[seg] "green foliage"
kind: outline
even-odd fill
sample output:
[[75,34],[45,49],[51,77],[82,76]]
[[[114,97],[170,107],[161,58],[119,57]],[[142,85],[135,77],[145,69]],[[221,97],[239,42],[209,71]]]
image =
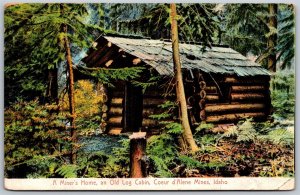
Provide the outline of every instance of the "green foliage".
[[272,85],[271,96],[272,104],[274,111],[274,113],[275,117],[286,118],[294,118],[295,108],[295,77],[293,73],[292,74],[276,73],[275,77],[271,80]]
[[56,170],[56,174],[57,173],[65,178],[76,178],[77,176],[77,166],[75,165],[65,164],[67,165],[63,165]]
[[129,149],[130,149],[129,144],[129,139],[125,139],[120,141],[121,143],[121,147],[117,147],[113,148],[113,154],[111,155],[109,155],[104,167],[102,168],[101,173],[104,177],[109,177],[111,178],[128,176],[129,174]]
[[293,147],[294,143],[294,134],[292,132],[288,131],[285,129],[279,129],[281,128],[277,129],[270,130],[268,134],[266,135],[260,136],[260,139],[270,141],[270,142],[275,144],[280,145],[286,146]]
[[[53,176],[53,167],[64,162],[66,160],[64,155],[70,148],[70,142],[67,138],[68,133],[65,129],[65,117],[56,113],[58,107],[55,105],[49,105],[41,106],[36,99],[35,101],[28,102],[19,102],[10,107],[5,110],[5,137],[4,141],[5,145],[5,175],[8,177],[14,177],[15,175],[18,177],[48,177]],[[32,175],[33,171],[36,174]]]
[[180,123],[172,122],[168,122],[170,123],[166,124],[165,128],[167,132],[167,133],[171,134],[180,135],[183,133],[182,125]]
[[201,122],[199,126],[195,129],[196,131],[196,133],[198,133],[204,130],[208,130],[213,128],[215,126],[213,124],[209,123]]
[[233,126],[228,128],[228,130],[218,139],[221,139],[225,137],[236,137],[236,142],[253,142],[255,141],[258,134],[257,133],[252,123],[252,119],[250,117],[243,122],[238,123],[237,126]]
[[268,33],[267,18],[268,11],[267,4],[226,4],[225,7],[224,12],[222,17],[224,25],[222,31],[224,32],[222,35],[222,41],[230,46],[234,49],[240,52],[245,55],[250,52],[256,55],[261,55],[267,47],[267,41],[264,35]]
[[238,129],[237,142],[251,142],[255,141],[256,137],[257,137],[257,133],[255,129],[252,124],[252,119],[245,119],[247,120],[240,125],[238,125]]
[[160,83],[158,82],[161,81],[162,77],[160,76],[151,75],[149,79],[145,82],[139,81],[132,81],[132,84],[136,86],[142,87],[143,91],[143,93],[145,92],[147,88],[154,86],[156,86]]
[[220,12],[220,17],[223,19],[221,23],[222,32],[222,41],[226,44],[230,45],[231,47],[245,55],[249,53],[259,56],[259,63],[266,64],[267,57],[272,53],[268,47],[267,40],[271,35],[278,34],[278,41],[276,47],[276,53],[278,53],[277,59],[280,63],[280,69],[284,69],[294,63],[295,43],[295,28],[294,9],[293,5],[283,4],[279,4],[277,17],[278,25],[277,29],[269,26],[268,21],[270,17],[268,8],[268,4],[228,4],[224,6],[224,10]]
[[280,5],[279,7],[281,11],[279,17],[279,24],[278,32],[279,38],[278,43],[276,47],[277,51],[279,54],[277,58],[281,61],[282,61],[281,67],[279,68],[284,69],[287,67],[291,68],[291,66],[294,62],[295,52],[295,10],[293,5]]
[[173,175],[169,168],[173,165],[174,165],[174,159],[178,156],[178,152],[176,147],[174,143],[176,143],[174,137],[173,138],[170,134],[164,133],[160,135],[155,135],[149,138],[147,146],[147,150],[148,152],[149,158],[153,160],[156,171],[155,171],[154,175],[160,177],[172,177]]
[[[153,4],[149,5],[141,4],[121,5],[115,5],[116,9],[112,9],[111,13],[112,17],[118,17],[122,18],[119,27],[119,32],[126,34],[136,34],[157,39],[163,38],[168,40],[170,37],[171,26],[170,17],[170,4]],[[216,12],[213,11],[214,4],[177,4],[177,18],[179,27],[179,39],[184,42],[201,42],[205,45],[210,45],[213,41],[213,36],[215,31],[218,31],[218,20]],[[139,13],[132,17],[132,6],[135,10],[139,10]]]
[[[44,98],[47,94],[45,93],[50,84],[50,80],[48,77],[48,71],[57,71],[58,67],[64,65],[65,60],[65,50],[62,39],[65,35],[70,39],[72,55],[78,52],[78,48],[84,49],[90,47],[95,35],[91,31],[98,31],[102,32],[104,30],[97,26],[87,23],[89,5],[85,4],[47,4],[49,3],[33,4],[28,3],[26,4],[19,4],[10,6],[5,9],[4,26],[5,24],[5,52],[4,56],[5,64],[5,98],[6,104],[13,103],[20,97],[26,100],[31,100],[37,97]],[[62,25],[67,25],[68,29],[67,34],[62,33]],[[14,93],[16,91],[20,92],[18,94]],[[51,81],[54,83],[58,81]]]
[[146,69],[143,67],[129,67],[112,69],[102,68],[93,69],[82,67],[78,67],[79,71],[84,74],[87,75],[88,75],[95,79],[104,84],[109,84],[107,85],[113,86],[111,83],[111,82],[116,80],[131,81],[131,80],[139,78],[141,75],[141,73]]
[[[103,103],[104,97],[104,92],[100,90],[100,84],[96,85],[90,81],[86,80],[80,80],[75,83],[75,99],[76,101],[75,108],[77,115],[75,120],[79,135],[90,135],[94,134],[99,125],[101,121],[100,112],[101,114],[101,107]],[[67,93],[60,102],[61,108],[61,112],[67,113],[69,110],[69,99]]]
[[147,148],[148,154],[150,159],[154,162],[155,170],[153,171],[155,176],[162,177],[170,177],[174,176],[170,169],[172,167],[176,165],[174,161],[179,155],[178,150],[176,146],[176,140],[178,136],[182,133],[182,127],[180,123],[173,122],[168,120],[172,114],[176,106],[173,102],[168,101],[158,106],[164,110],[161,114],[153,115],[151,117],[159,120],[160,124],[163,125],[162,130],[163,128],[162,134],[158,135],[153,135],[148,139]]
[[203,168],[203,164],[200,161],[190,157],[186,155],[181,155],[180,154],[179,159],[181,162],[182,163],[189,169],[202,168]]

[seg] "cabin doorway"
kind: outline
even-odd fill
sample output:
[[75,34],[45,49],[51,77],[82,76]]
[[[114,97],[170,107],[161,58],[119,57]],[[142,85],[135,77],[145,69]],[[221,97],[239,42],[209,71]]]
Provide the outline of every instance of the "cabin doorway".
[[125,87],[125,95],[124,116],[123,114],[124,120],[124,128],[125,132],[138,132],[142,126],[142,122],[143,116],[142,118],[143,104],[143,97],[142,88],[138,86],[135,86],[129,82],[126,82]]

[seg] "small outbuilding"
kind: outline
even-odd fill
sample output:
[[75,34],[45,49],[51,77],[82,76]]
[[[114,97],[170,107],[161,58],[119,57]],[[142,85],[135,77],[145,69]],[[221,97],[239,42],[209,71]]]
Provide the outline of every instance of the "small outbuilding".
[[[251,61],[236,51],[226,46],[215,46],[204,49],[201,45],[193,44],[179,43],[181,58],[185,91],[189,112],[190,122],[192,126],[204,121],[208,123],[221,124],[234,123],[246,117],[251,117],[255,120],[266,120],[270,112],[271,104],[269,87],[270,77],[269,72],[258,64]],[[172,44],[170,41],[122,37],[102,36],[96,41],[95,48],[89,50],[88,54],[83,60],[88,67],[119,68],[140,66],[145,68],[142,75],[145,79],[151,75],[157,75],[161,80],[157,85],[149,87],[144,92],[141,87],[134,85],[130,82],[120,81],[116,81],[113,88],[107,86],[106,90],[108,99],[107,104],[107,109],[104,110],[103,117],[105,120],[101,126],[108,132],[114,134],[126,132],[143,131],[147,131],[153,134],[160,132],[160,126],[157,120],[149,116],[160,112],[157,106],[167,100],[176,101],[174,83],[172,84],[173,75]]]

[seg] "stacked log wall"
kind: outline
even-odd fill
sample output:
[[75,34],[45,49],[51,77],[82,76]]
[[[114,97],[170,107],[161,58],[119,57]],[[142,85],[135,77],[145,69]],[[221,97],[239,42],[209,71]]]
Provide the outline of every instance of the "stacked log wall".
[[108,97],[109,95],[108,107],[108,111],[107,126],[107,130],[108,134],[120,134],[123,130],[123,119],[124,99],[124,90],[121,84],[120,86],[109,90]]
[[[247,117],[252,117],[256,120],[265,120],[270,113],[270,100],[269,81],[269,77],[249,77],[245,78],[241,77],[224,77],[214,83],[210,82],[207,82],[206,91],[205,108],[200,113],[200,117],[204,112],[206,117],[202,120],[211,123],[229,123],[236,122],[241,119]],[[221,94],[219,88],[223,86],[229,87],[229,94],[227,100],[222,102]],[[218,87],[216,83],[222,84]]]
[[159,124],[159,120],[157,119],[152,118],[151,115],[156,115],[161,114],[164,110],[158,106],[161,105],[169,98],[164,97],[164,92],[162,89],[154,88],[148,88],[143,95],[143,114],[142,127],[142,131],[146,131],[147,133],[152,135],[161,133],[162,124]]

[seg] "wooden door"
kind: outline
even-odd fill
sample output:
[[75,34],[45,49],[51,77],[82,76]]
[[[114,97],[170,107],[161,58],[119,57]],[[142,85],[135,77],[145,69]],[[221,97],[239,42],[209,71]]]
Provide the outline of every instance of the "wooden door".
[[129,82],[127,82],[125,86],[125,101],[124,110],[124,130],[127,132],[135,132],[139,131],[142,125],[142,119],[143,119],[142,115],[143,105],[143,99],[142,88],[137,86],[135,86]]

